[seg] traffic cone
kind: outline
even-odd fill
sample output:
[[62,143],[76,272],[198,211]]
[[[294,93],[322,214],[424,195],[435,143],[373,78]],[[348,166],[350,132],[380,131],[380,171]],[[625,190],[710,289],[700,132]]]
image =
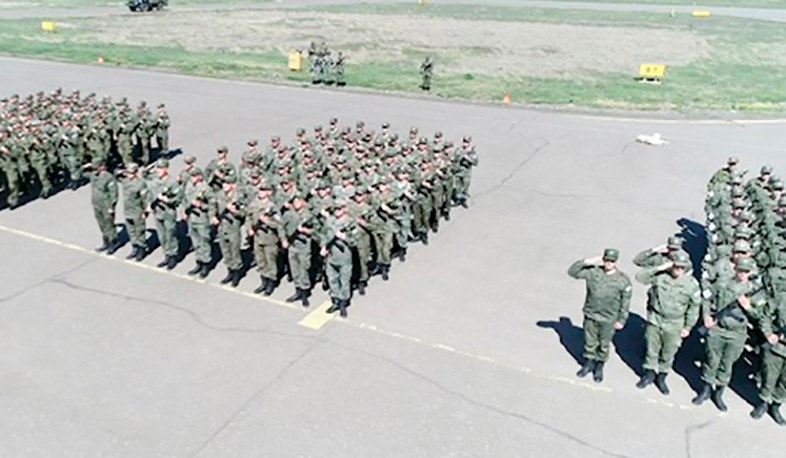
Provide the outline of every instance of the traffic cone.
[[510,104],[512,103],[512,99],[510,93],[506,93],[502,100],[504,104]]
[[100,64],[104,64],[104,62],[105,62],[103,57],[101,56],[99,56],[97,61],[99,65]]

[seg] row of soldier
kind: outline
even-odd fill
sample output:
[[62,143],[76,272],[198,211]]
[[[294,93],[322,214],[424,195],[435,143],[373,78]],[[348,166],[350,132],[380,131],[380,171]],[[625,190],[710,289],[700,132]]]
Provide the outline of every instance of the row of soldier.
[[[701,258],[699,273],[693,270],[694,263],[679,237],[670,237],[666,245],[641,252],[634,259],[634,264],[643,268],[635,277],[638,281],[648,286],[643,373],[636,386],[643,389],[653,383],[664,396],[671,393],[666,381],[680,347],[693,331],[703,340],[705,353],[701,366],[701,388],[692,402],[698,406],[711,399],[720,411],[728,410],[723,393],[731,381],[735,363],[743,356],[756,370],[760,400],[750,415],[757,420],[767,413],[780,425],[786,425],[779,408],[786,399],[786,259],[786,197],[782,197],[784,186],[780,179],[773,176],[771,167],[763,166],[760,176],[743,184],[743,175],[737,171],[738,158],[730,158],[727,165],[713,176],[709,184],[707,196],[706,255]],[[620,251],[608,248],[602,257],[578,261],[569,268],[570,276],[587,281],[587,296],[584,307],[585,360],[577,375],[583,377],[591,373],[597,383],[603,381],[603,366],[609,356],[609,345],[615,332],[623,329],[628,318],[632,289],[630,279],[616,267]],[[694,257],[702,250],[693,247]]]
[[[171,175],[166,158],[145,169],[132,163],[120,173],[125,222],[132,249],[128,257],[141,261],[148,253],[145,223],[148,215],[153,215],[164,258],[158,266],[173,269],[182,255],[176,227],[179,219],[186,221],[197,264],[188,274],[207,277],[213,262],[212,245],[217,242],[228,273],[221,283],[237,286],[246,268],[240,255],[245,240],[253,247],[254,259],[262,283],[254,292],[271,295],[285,274],[294,284],[296,293],[286,300],[308,306],[312,286],[321,281],[333,300],[333,309],[345,316],[353,288],[363,295],[371,275],[378,274],[387,281],[394,256],[404,262],[408,244],[416,240],[428,245],[428,232],[438,232],[440,219],[449,219],[452,206],[467,207],[472,168],[479,162],[470,136],[456,146],[437,131],[431,139],[418,135],[418,128],[411,128],[408,137],[401,139],[386,122],[377,133],[358,122],[354,128],[341,128],[334,117],[327,129],[317,126],[311,136],[301,127],[289,146],[274,136],[264,153],[256,140],[249,141],[238,166],[230,161],[227,147],[218,148],[217,157],[201,169],[193,157],[187,157],[178,178]],[[114,253],[119,246],[114,213],[119,197],[118,181],[102,162],[96,161],[92,183],[94,212],[104,239],[99,250]]]
[[95,159],[108,165],[137,163],[147,164],[151,161],[152,143],[154,139],[159,151],[168,152],[168,132],[170,121],[164,105],[160,104],[154,113],[143,101],[133,110],[125,97],[114,103],[110,97],[98,98],[93,92],[83,98],[78,90],[68,94],[59,89],[49,93],[40,92],[23,98],[15,95],[0,101],[0,163],[7,204],[12,210],[24,201],[40,196],[47,199],[59,188],[68,187],[75,190],[84,182],[83,169]]
[[345,57],[341,51],[338,52],[335,59],[325,42],[321,42],[319,46],[315,42],[311,42],[307,54],[310,65],[310,70],[313,84],[323,84],[341,86],[346,85],[345,74]]

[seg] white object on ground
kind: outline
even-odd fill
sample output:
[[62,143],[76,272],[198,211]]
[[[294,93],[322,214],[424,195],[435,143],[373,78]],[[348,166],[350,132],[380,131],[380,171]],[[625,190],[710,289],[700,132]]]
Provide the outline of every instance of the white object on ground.
[[636,141],[642,143],[655,146],[663,145],[668,144],[668,141],[662,139],[660,133],[656,133],[652,135],[645,135],[643,134],[636,137]]

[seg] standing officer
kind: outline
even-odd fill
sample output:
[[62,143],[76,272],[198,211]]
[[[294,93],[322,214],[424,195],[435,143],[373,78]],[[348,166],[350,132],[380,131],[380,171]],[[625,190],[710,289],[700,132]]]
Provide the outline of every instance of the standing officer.
[[692,400],[693,404],[700,405],[711,397],[713,402],[719,410],[724,412],[728,409],[722,397],[725,388],[730,382],[734,364],[742,354],[747,335],[749,319],[757,317],[766,305],[764,290],[750,280],[751,274],[756,268],[755,262],[749,256],[736,261],[734,278],[730,280],[719,280],[704,292],[705,299],[702,311],[704,326],[707,330],[706,347],[706,359],[702,368],[702,379],[704,385],[699,395]]
[[161,103],[158,107],[155,128],[155,134],[157,145],[159,149],[159,154],[163,155],[169,153],[169,129],[171,122],[168,114],[165,108],[165,104]]
[[263,182],[260,187],[255,200],[249,204],[249,211],[251,222],[248,234],[254,238],[254,254],[261,281],[260,286],[253,291],[258,294],[263,293],[266,297],[272,294],[279,278],[278,261],[280,252],[279,245],[284,237],[283,230],[276,206],[272,199],[273,189],[267,182]]
[[633,262],[636,266],[644,268],[650,268],[660,266],[672,260],[672,254],[678,251],[682,251],[682,240],[680,237],[672,236],[667,239],[667,244],[640,252],[634,257]]
[[671,260],[659,266],[647,268],[636,275],[637,281],[649,286],[647,306],[647,321],[645,329],[646,353],[643,366],[646,371],[636,386],[642,389],[654,382],[659,391],[667,396],[670,392],[666,382],[666,378],[671,369],[676,354],[682,344],[682,340],[688,337],[698,318],[701,302],[701,294],[699,285],[696,279],[687,273],[690,267],[690,260],[687,254],[681,251],[675,251],[671,256]]
[[206,278],[209,272],[212,251],[211,240],[211,222],[216,215],[215,203],[212,190],[204,181],[204,174],[201,169],[195,167],[190,172],[189,176],[185,178],[184,204],[189,233],[196,259],[196,266],[187,273],[191,275],[198,275],[202,278]]
[[295,294],[285,300],[290,303],[300,300],[304,307],[310,306],[308,299],[310,292],[311,286],[310,272],[311,268],[313,223],[312,216],[306,207],[306,203],[302,196],[297,195],[293,198],[292,207],[283,216],[283,222],[286,238],[282,244],[283,248],[288,250],[289,264],[296,290]]
[[241,228],[245,219],[246,209],[242,194],[237,187],[237,175],[226,175],[223,181],[223,191],[216,194],[217,214],[212,223],[218,227],[218,240],[224,263],[227,267],[227,276],[221,280],[222,284],[230,283],[234,287],[238,286],[241,277],[243,265],[241,254]]
[[433,75],[433,66],[434,64],[430,56],[427,56],[423,62],[420,67],[420,71],[422,78],[421,89],[425,91],[430,91],[431,87],[431,82]]
[[95,250],[98,252],[107,252],[107,254],[112,254],[118,249],[117,236],[117,232],[115,226],[115,209],[118,199],[117,179],[108,171],[103,161],[94,160],[92,164],[93,169],[93,173],[91,177],[91,189],[92,205],[94,210],[94,214],[102,234],[103,244]]
[[629,276],[618,270],[617,263],[620,252],[616,249],[605,249],[602,257],[577,261],[569,268],[568,273],[572,278],[585,280],[587,293],[583,309],[584,317],[585,361],[577,376],[583,377],[592,372],[594,381],[600,383],[603,379],[603,366],[608,358],[610,343],[615,332],[623,329],[629,313],[632,288]]
[[357,229],[348,214],[347,203],[344,199],[337,199],[334,206],[334,214],[327,221],[322,239],[320,254],[326,258],[326,271],[332,305],[327,312],[332,313],[339,309],[341,318],[347,317],[346,307],[348,308],[351,291],[351,281],[353,266],[352,257],[352,247],[355,242],[355,236]]
[[786,425],[786,421],[780,411],[780,406],[786,399],[786,303],[778,301],[769,306],[757,326],[768,341],[763,347],[763,360],[760,393],[761,403],[750,413],[754,419],[760,419],[766,411],[781,426]]
[[177,263],[179,244],[176,231],[177,209],[179,203],[180,193],[179,184],[168,172],[169,163],[167,159],[159,159],[157,163],[156,175],[148,182],[150,193],[151,202],[150,206],[156,220],[158,237],[165,256],[164,260],[157,267],[165,267],[169,270],[173,269]]
[[148,207],[149,196],[146,181],[139,176],[139,166],[135,163],[129,163],[126,170],[126,178],[122,181],[123,191],[123,201],[126,229],[133,249],[126,259],[134,259],[138,262],[143,260],[147,252],[146,227],[147,205]]

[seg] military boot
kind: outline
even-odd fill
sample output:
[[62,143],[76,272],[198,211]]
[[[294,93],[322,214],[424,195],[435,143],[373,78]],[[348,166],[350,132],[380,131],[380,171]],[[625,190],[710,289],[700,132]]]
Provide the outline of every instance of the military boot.
[[786,425],[786,421],[781,414],[780,409],[780,403],[772,402],[769,407],[769,414],[777,424],[782,426]]
[[331,297],[332,304],[326,311],[326,313],[331,314],[336,312],[339,308],[339,301],[336,297]]
[[664,395],[670,395],[670,390],[666,382],[667,373],[658,373],[655,379],[655,384],[658,390]]
[[227,284],[232,281],[234,275],[234,271],[232,269],[228,269],[227,271],[227,275],[219,282],[222,284]]
[[463,199],[460,199],[459,203],[464,209],[468,209],[467,199],[465,198],[461,198]]
[[114,254],[120,246],[120,245],[117,240],[113,240],[115,241],[110,241],[107,247],[106,253],[110,255]]
[[187,274],[191,276],[196,275],[202,270],[202,264],[200,261],[196,261],[196,264],[194,268],[187,272]]
[[691,402],[695,405],[700,405],[710,398],[712,391],[710,384],[704,384],[701,392],[697,396],[693,398]]
[[177,256],[173,255],[168,257],[168,260],[166,266],[167,270],[173,270],[175,266],[176,268],[177,262]]
[[340,300],[338,301],[340,317],[345,318],[347,318],[348,315],[346,310],[349,304],[349,300]]
[[423,245],[428,245],[428,235],[427,231],[420,234],[420,241],[421,241]]
[[765,402],[761,402],[760,404],[756,406],[752,412],[751,411],[750,416],[754,419],[760,419],[763,417],[764,413],[768,411],[768,407],[769,407],[768,403]]
[[365,295],[365,289],[367,285],[367,282],[363,281],[360,281],[358,284],[358,293],[361,295]]
[[276,285],[276,281],[271,279],[267,279],[267,286],[264,291],[263,294],[265,296],[269,296],[274,292]]
[[261,283],[259,287],[258,287],[253,291],[255,294],[259,294],[267,290],[269,282],[269,280],[264,277],[261,277]]
[[407,248],[402,248],[399,256],[401,263],[406,262]]
[[166,255],[164,259],[160,262],[157,265],[158,268],[162,268],[168,265],[170,256],[168,255]]
[[381,273],[383,281],[388,281],[389,279],[389,272],[390,266],[386,264],[382,264],[384,265],[381,265]]
[[132,250],[130,254],[126,256],[126,259],[130,260],[136,258],[139,248],[138,246],[134,245],[133,247],[132,245]]
[[292,303],[302,299],[302,295],[301,290],[300,288],[296,288],[296,293],[290,297],[285,300],[288,303]]
[[589,373],[593,371],[594,367],[594,363],[595,364],[593,360],[587,359],[584,363],[580,370],[576,373],[577,376],[582,378],[589,374]]
[[597,361],[595,364],[593,371],[593,379],[596,383],[600,383],[603,381],[604,377],[603,368],[605,363],[601,361]]
[[328,281],[327,276],[324,276],[321,280],[321,286],[323,291],[328,291],[329,289],[329,285]]
[[655,381],[655,375],[654,371],[650,370],[645,370],[644,374],[636,385],[636,387],[640,389],[644,389]]
[[308,298],[310,294],[309,290],[303,289],[301,295],[301,302],[303,307],[306,308],[310,306],[310,304]]
[[107,250],[108,246],[108,240],[105,238],[103,238],[102,241],[102,245],[96,248],[95,247],[95,252],[99,253],[104,252]]
[[238,286],[241,279],[241,272],[239,269],[233,271],[232,274],[231,282],[230,283],[232,287],[236,287]]
[[143,260],[145,258],[146,254],[146,247],[144,246],[139,246],[138,249],[135,259],[135,261],[139,262]]
[[713,390],[711,398],[716,407],[722,412],[727,412],[728,408],[723,399],[723,394],[726,387],[718,387],[714,390]]
[[199,274],[200,278],[205,279],[208,275],[210,270],[209,268],[209,264],[207,263],[202,263],[201,268],[201,270]]

